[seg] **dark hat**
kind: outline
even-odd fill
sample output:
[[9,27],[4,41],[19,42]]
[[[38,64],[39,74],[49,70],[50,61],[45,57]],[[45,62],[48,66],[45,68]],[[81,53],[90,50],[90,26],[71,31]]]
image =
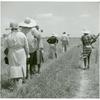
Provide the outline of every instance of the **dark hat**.
[[63,34],[66,34],[66,32],[63,32]]

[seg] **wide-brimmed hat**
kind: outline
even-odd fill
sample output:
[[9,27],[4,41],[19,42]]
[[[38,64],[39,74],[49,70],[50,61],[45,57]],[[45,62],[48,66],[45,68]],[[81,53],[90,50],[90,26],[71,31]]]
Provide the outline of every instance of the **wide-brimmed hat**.
[[10,28],[6,28],[6,30],[17,29],[19,28],[18,23],[14,22],[10,22],[9,27]]
[[51,36],[55,36],[55,32],[54,31],[51,35]]
[[36,26],[37,24],[35,20],[31,18],[27,17],[23,22],[19,23],[19,26],[22,27],[26,27],[31,28]]
[[54,31],[51,36],[53,36],[57,37],[57,35]]
[[84,34],[89,34],[91,32],[87,29],[83,29],[82,32]]

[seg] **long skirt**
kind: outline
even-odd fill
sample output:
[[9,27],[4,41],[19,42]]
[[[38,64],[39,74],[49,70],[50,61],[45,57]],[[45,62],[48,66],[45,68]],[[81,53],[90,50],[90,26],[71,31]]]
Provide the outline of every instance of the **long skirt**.
[[24,48],[19,49],[15,50],[17,49],[9,49],[8,57],[9,61],[10,69],[10,78],[19,78],[26,77],[26,54]]

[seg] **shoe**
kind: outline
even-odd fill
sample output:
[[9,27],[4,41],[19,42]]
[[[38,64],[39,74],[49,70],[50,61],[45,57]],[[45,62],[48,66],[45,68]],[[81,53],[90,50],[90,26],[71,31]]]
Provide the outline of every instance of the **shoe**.
[[82,69],[85,70],[86,68],[86,66],[82,65]]
[[86,68],[83,68],[83,70],[86,70]]

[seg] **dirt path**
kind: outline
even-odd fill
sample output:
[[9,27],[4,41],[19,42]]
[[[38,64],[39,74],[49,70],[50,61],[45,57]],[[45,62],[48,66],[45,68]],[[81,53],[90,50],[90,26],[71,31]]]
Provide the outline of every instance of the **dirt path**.
[[79,98],[98,98],[99,96],[99,88],[98,90],[99,86],[98,76],[99,78],[98,73],[98,71],[97,64],[91,65],[91,68],[88,70],[82,70],[80,71],[80,75],[79,88],[77,92],[76,91],[76,96],[74,97]]
[[88,94],[87,93],[88,90],[90,85],[90,80],[86,73],[86,70],[82,70],[84,71],[80,71],[80,79],[81,77],[80,81],[79,90],[76,95],[76,97],[80,98],[85,97],[87,97]]

